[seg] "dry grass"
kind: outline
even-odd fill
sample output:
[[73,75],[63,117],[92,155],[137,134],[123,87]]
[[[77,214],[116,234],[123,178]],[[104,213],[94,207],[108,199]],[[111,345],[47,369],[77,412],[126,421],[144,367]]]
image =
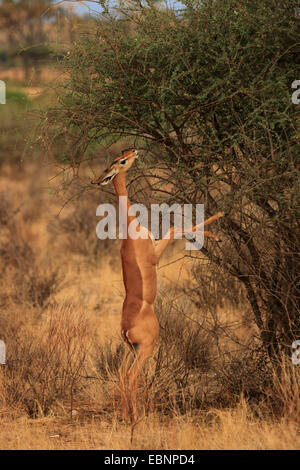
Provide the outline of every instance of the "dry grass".
[[282,420],[277,422],[256,420],[249,412],[246,403],[242,401],[235,409],[226,411],[212,410],[203,417],[190,418],[178,416],[163,422],[157,414],[146,417],[138,426],[135,432],[133,444],[130,440],[130,427],[121,423],[113,416],[111,420],[97,419],[86,421],[82,421],[76,418],[68,422],[64,419],[49,417],[32,420],[25,416],[14,419],[8,419],[2,420],[0,435],[0,449],[41,449],[45,450],[82,449],[98,450],[131,449],[142,449],[185,450],[191,449],[204,450],[219,450],[230,449],[243,450],[247,449],[256,450],[288,450],[299,449],[300,441],[299,431],[295,423]]
[[[95,236],[96,217],[95,211],[100,199],[98,192],[69,204],[59,217],[62,201],[40,188],[46,187],[50,171],[31,164],[21,168],[3,166],[3,177],[0,186],[0,269],[5,282],[0,285],[0,336],[7,344],[7,365],[0,368],[0,449],[299,449],[300,383],[300,369],[285,362],[279,377],[257,347],[253,325],[242,292],[234,291],[235,303],[225,294],[236,288],[224,281],[218,304],[213,300],[218,293],[216,284],[212,285],[199,295],[199,268],[196,276],[190,260],[175,262],[183,244],[172,245],[161,262],[159,272],[159,293],[155,307],[161,326],[160,341],[142,376],[140,390],[143,418],[136,428],[132,445],[130,444],[131,426],[121,421],[117,369],[123,355],[123,348],[119,336],[119,323],[124,290],[122,282],[118,242],[103,244]],[[198,294],[191,293],[197,285]]]

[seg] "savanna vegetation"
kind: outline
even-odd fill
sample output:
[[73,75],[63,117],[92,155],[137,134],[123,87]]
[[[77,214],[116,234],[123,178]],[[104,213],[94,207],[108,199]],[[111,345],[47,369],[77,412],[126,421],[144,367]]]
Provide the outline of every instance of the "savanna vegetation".
[[[7,344],[7,364],[0,366],[0,449],[83,449],[159,448],[164,449],[299,449],[300,367],[291,362],[293,340],[300,339],[299,308],[299,110],[291,100],[291,84],[299,75],[299,24],[293,6],[285,0],[210,0],[202,2],[184,0],[180,12],[149,1],[114,5],[102,1],[103,14],[97,18],[82,18],[52,9],[51,2],[20,2],[36,27],[27,31],[26,19],[22,38],[10,37],[9,22],[16,2],[6,1],[0,4],[0,22],[6,21],[1,33],[0,78],[7,82],[7,105],[0,105],[0,272],[0,338]],[[123,294],[118,240],[98,240],[95,233],[97,204],[115,200],[111,187],[103,191],[91,186],[89,180],[129,145],[139,149],[140,156],[129,174],[129,192],[134,203],[204,203],[206,217],[222,209],[226,215],[214,227],[222,239],[220,244],[207,240],[201,252],[187,252],[182,241],[171,243],[159,266],[159,291],[155,307],[161,327],[160,341],[142,376],[139,393],[142,419],[133,431],[121,418],[117,370],[125,352],[118,333]],[[33,51],[37,43],[46,54],[25,64],[24,57],[15,54],[17,47]],[[43,21],[29,7],[36,13],[46,6],[50,9]]]

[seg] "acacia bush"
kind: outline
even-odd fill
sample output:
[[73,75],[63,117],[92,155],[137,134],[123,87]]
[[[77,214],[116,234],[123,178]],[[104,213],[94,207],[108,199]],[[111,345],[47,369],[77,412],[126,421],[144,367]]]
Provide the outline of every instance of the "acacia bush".
[[291,84],[299,75],[299,22],[295,17],[293,4],[286,0],[208,0],[200,3],[195,0],[183,0],[184,9],[179,13],[172,8],[162,9],[149,2],[131,2],[132,7],[117,6],[112,10],[104,0],[105,13],[90,31],[81,37],[63,63],[69,78],[59,92],[59,103],[47,111],[46,119],[41,124],[41,131],[47,148],[61,163],[78,168],[100,144],[107,146],[125,137],[144,154],[143,159],[132,169],[135,185],[133,200],[150,202],[205,203],[206,217],[221,209],[227,214],[219,223],[223,243],[216,246],[212,241],[201,250],[215,265],[242,284],[252,311],[252,318],[260,333],[260,341],[272,359],[282,350],[289,354],[292,340],[300,336],[299,309],[300,302],[299,159],[299,120],[296,107],[291,100]]

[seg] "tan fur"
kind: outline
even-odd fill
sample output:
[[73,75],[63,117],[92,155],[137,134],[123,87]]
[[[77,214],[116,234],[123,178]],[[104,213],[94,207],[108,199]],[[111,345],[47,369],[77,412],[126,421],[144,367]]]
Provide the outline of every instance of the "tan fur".
[[[132,364],[129,368],[126,355],[119,370],[122,398],[123,415],[131,417],[135,422],[138,416],[136,395],[137,379],[146,361],[152,353],[159,336],[159,324],[153,308],[157,289],[157,265],[170,240],[174,238],[174,233],[177,229],[173,227],[169,232],[168,237],[154,244],[149,232],[149,238],[145,239],[139,238],[133,241],[127,233],[127,239],[122,240],[121,253],[124,286],[126,291],[126,296],[123,304],[121,324],[121,336],[129,348],[136,355]],[[136,150],[132,150],[115,160],[102,176],[91,183],[96,184],[106,184],[105,179],[109,174],[115,174],[111,180],[114,186],[117,197],[127,196],[127,209],[130,205],[126,188],[126,172],[132,165],[137,155]],[[198,226],[194,226],[191,230],[210,224],[224,214],[220,212]],[[219,241],[218,237],[208,231],[204,231],[204,235]],[[127,227],[135,217],[127,215]],[[125,157],[127,161],[126,166],[122,167],[120,163]],[[128,403],[126,392],[128,389],[130,399]]]

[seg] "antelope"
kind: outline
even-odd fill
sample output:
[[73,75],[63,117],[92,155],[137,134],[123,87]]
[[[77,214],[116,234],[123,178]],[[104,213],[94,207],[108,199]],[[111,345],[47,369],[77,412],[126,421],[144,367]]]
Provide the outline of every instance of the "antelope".
[[[133,364],[129,367],[126,354],[118,371],[121,385],[122,411],[125,418],[129,415],[135,421],[138,417],[136,393],[137,387],[137,379],[147,360],[151,355],[159,337],[159,323],[153,308],[157,290],[157,265],[170,240],[174,239],[175,235],[179,230],[184,234],[181,228],[172,227],[163,239],[155,242],[150,231],[148,238],[131,239],[129,234],[122,240],[121,255],[123,278],[126,294],[122,309],[121,326],[121,337],[134,356]],[[130,204],[126,187],[126,173],[138,157],[138,151],[132,149],[114,160],[101,176],[91,181],[91,184],[106,185],[112,182],[118,201],[121,196],[126,197],[127,207],[127,229],[135,216],[129,214]],[[201,226],[206,226],[212,223],[224,215],[221,211],[200,224],[191,228],[193,231]],[[211,237],[217,241],[221,241],[217,236],[208,231],[204,231],[204,236]],[[129,402],[126,394],[126,390],[129,391]]]

